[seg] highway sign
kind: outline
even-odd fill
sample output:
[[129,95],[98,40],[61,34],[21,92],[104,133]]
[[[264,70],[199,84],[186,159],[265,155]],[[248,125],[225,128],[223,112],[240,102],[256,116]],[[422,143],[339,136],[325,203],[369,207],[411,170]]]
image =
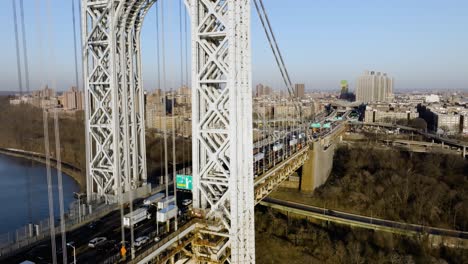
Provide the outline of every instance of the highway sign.
[[190,175],[181,175],[177,174],[176,177],[176,187],[179,189],[187,190],[191,190],[193,189],[192,180],[192,176]]

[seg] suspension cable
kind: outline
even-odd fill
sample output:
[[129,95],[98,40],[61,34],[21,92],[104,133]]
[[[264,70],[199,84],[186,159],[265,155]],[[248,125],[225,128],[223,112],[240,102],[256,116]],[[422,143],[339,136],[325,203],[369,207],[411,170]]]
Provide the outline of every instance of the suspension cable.
[[[159,92],[161,92],[162,91],[161,86],[161,73],[160,60],[161,62],[160,53],[160,42],[161,42],[159,26],[160,28],[159,17],[160,8],[157,2],[155,6],[156,10],[156,37],[157,55],[156,53],[157,58],[156,58],[158,66],[157,67],[157,79]],[[158,183],[162,184],[164,180],[164,168],[162,163],[160,163],[160,182]],[[155,118],[160,116],[156,116],[158,115],[158,111],[157,106],[155,110],[153,113],[153,121],[158,119]],[[162,158],[164,154],[164,149],[160,147],[160,158]],[[159,94],[159,99],[156,105],[160,105],[161,103],[161,94]]]
[[[271,49],[275,58],[276,63],[279,69],[284,83],[291,97],[295,96],[294,95],[292,84],[291,80],[282,56],[273,31],[267,14],[263,4],[263,0],[254,0],[255,7],[265,33],[269,43]],[[302,106],[297,102],[295,103],[296,110],[300,116],[300,119],[302,119]]]
[[[184,12],[184,27],[185,47],[185,77],[186,85],[187,89],[192,89],[191,84],[189,87],[189,57],[188,52],[189,48],[188,33],[187,27],[188,29],[188,23],[187,19],[188,15],[187,8],[183,8]],[[187,146],[187,162],[186,167],[188,167],[191,162],[191,154],[190,150],[191,150],[190,146],[191,145]],[[187,138],[188,137],[192,134],[190,133],[191,134],[187,134]],[[191,99],[191,94],[190,92],[189,98]],[[184,117],[185,115],[185,106],[184,108]],[[184,146],[185,144],[185,138],[184,136]]]
[[[182,0],[180,0],[179,3],[179,33],[180,53],[180,87],[181,91],[185,91],[182,89],[184,85],[184,69],[183,65],[184,61],[183,54],[183,34],[182,13]],[[182,162],[184,169],[185,167],[185,142],[183,136],[183,129],[182,132]],[[185,115],[185,101],[184,103],[181,121],[182,119],[182,124],[181,128],[183,128],[184,121]],[[180,95],[185,97],[185,96],[184,92]]]
[[74,0],[71,1],[72,7],[72,16],[73,34],[74,53],[75,72],[75,83],[76,89],[79,89],[78,67],[78,63],[77,46],[76,27],[75,10],[75,4]]
[[165,183],[166,197],[170,196],[169,195],[168,168],[168,161],[167,152],[168,148],[167,135],[167,106],[166,108],[167,100],[167,93],[166,88],[167,90],[166,70],[165,47],[165,37],[164,14],[164,1],[161,1],[161,23],[162,31],[161,29],[162,47],[162,74],[164,90],[163,103],[163,116],[164,120],[162,123],[164,139],[164,156],[165,178]]
[[[18,86],[20,97],[20,102],[22,99],[23,92],[22,87],[22,77],[21,70],[20,51],[19,38],[17,20],[17,15],[16,4],[14,0],[13,1],[13,13],[15,34],[16,48],[17,63],[18,77]],[[20,20],[22,28],[23,49],[23,53],[25,72],[25,81],[27,88],[28,93],[29,91],[29,78],[27,54],[26,47],[27,47],[26,43],[26,39],[24,21],[23,3],[22,0],[20,2]],[[29,222],[31,223],[33,222],[32,203],[31,189],[32,187],[32,175],[30,175],[30,168],[28,165],[26,168],[27,187],[28,213]],[[31,167],[33,162],[31,161]]]
[[[59,121],[57,111],[55,108],[53,117],[54,119],[54,124],[55,152],[55,156],[57,163],[58,190],[59,198],[59,207],[61,232],[62,252],[63,263],[67,263],[66,236],[64,210],[63,185],[61,167],[61,155],[60,142],[59,125]],[[48,0],[47,13],[49,21],[48,24],[48,38],[50,42],[54,39],[53,30],[53,24],[51,20],[53,16],[52,14],[51,1],[52,0]],[[49,50],[49,55],[53,63],[55,60],[55,55],[53,42],[48,44]],[[53,88],[57,89],[57,85],[54,72],[53,74],[53,67],[51,67],[50,75],[53,86]],[[53,254],[54,264],[57,261],[56,256],[56,250],[53,250]],[[55,236],[51,236],[52,239],[55,243]],[[56,225],[52,225],[51,228],[52,228]],[[53,200],[52,205],[53,207]]]
[[23,48],[23,54],[25,73],[25,82],[26,90],[29,94],[30,89],[29,70],[28,56],[27,47],[27,42],[25,25],[24,18],[24,13],[23,0],[21,0],[20,3],[20,18],[22,30]]
[[20,48],[19,39],[18,28],[17,15],[16,0],[12,0],[13,10],[14,27],[15,37],[16,49],[17,69],[18,80],[20,95],[22,96],[23,91],[22,74],[21,65]]

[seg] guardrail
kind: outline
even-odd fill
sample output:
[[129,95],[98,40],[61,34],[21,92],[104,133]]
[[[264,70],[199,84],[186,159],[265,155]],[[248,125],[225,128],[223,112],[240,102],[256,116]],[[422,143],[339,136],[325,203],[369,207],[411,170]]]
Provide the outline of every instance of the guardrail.
[[400,222],[378,218],[359,215],[324,208],[288,201],[271,198],[266,198],[260,203],[263,205],[279,209],[288,211],[288,207],[296,210],[293,212],[320,219],[339,223],[352,225],[364,228],[381,230],[405,235],[409,234],[422,233],[439,236],[443,236],[455,238],[468,239],[468,232],[457,230],[453,230],[428,226]]
[[[31,224],[20,228],[15,231],[0,235],[0,258],[6,257],[23,248],[34,244],[50,237],[50,223],[48,218],[35,224]],[[96,207],[92,209],[91,213],[79,215],[75,209],[66,214],[65,225],[66,232],[76,229],[98,218],[100,218],[117,209],[117,205],[112,205],[103,204],[99,205],[95,205]],[[59,224],[55,222],[55,234],[61,234],[61,228]]]

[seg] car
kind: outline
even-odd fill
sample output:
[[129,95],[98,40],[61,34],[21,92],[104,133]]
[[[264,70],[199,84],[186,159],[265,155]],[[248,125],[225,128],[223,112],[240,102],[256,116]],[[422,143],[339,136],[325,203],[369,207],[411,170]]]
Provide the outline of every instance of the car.
[[154,242],[158,242],[162,239],[161,238],[157,236],[154,238]]
[[88,224],[88,228],[93,230],[99,228],[97,227],[101,226],[102,222],[99,220],[95,221],[94,221]]
[[184,206],[188,206],[192,204],[192,200],[190,199],[185,199],[182,201],[182,205]]
[[140,247],[149,242],[149,237],[147,236],[140,236],[142,237],[138,237],[135,241],[135,243],[134,241],[136,247]]
[[116,244],[115,240],[107,240],[97,245],[97,249],[98,251],[109,252],[118,251],[119,249]]
[[100,244],[104,243],[107,239],[106,237],[96,237],[89,241],[88,246],[88,247],[93,248],[97,247]]

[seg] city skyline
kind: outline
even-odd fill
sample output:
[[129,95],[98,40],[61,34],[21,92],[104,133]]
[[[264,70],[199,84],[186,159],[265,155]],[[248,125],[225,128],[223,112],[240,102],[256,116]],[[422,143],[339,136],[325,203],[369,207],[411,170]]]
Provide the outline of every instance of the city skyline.
[[[395,91],[410,90],[468,90],[468,54],[464,49],[468,44],[468,34],[464,28],[468,21],[465,12],[468,8],[468,3],[459,0],[443,1],[416,1],[410,2],[399,0],[391,3],[367,1],[357,3],[346,1],[320,2],[300,1],[295,5],[283,6],[277,1],[269,1],[266,7],[293,82],[306,84],[306,91],[321,90],[340,90],[339,81],[343,79],[349,80],[350,90],[354,92],[356,79],[363,70],[378,69],[385,72],[391,72],[395,79]],[[42,50],[37,40],[37,13],[47,14],[46,4],[37,10],[36,3],[25,5],[25,16],[31,85],[31,89],[37,89],[44,84],[64,90],[74,85],[73,39],[70,2],[51,0],[52,25],[49,29],[46,18],[42,23],[42,32],[52,31],[54,57],[60,59],[41,68],[40,52],[48,59],[50,51],[46,47],[47,42],[43,37]],[[260,83],[276,88],[284,87],[254,8],[252,6],[253,84]],[[179,2],[173,1],[167,4],[166,34],[167,62],[167,87],[177,88],[182,81],[179,76]],[[156,68],[156,22],[154,7],[149,13],[144,24],[142,37],[144,85],[146,90],[157,89]],[[14,37],[5,40],[0,46],[4,52],[4,58],[0,64],[3,73],[0,82],[0,91],[17,90],[17,79]],[[0,19],[5,26],[5,35],[14,36],[11,1],[5,1],[0,4]],[[284,13],[295,13],[284,20]],[[78,14],[75,23],[80,23]],[[81,63],[79,58],[79,68],[81,73]]]

